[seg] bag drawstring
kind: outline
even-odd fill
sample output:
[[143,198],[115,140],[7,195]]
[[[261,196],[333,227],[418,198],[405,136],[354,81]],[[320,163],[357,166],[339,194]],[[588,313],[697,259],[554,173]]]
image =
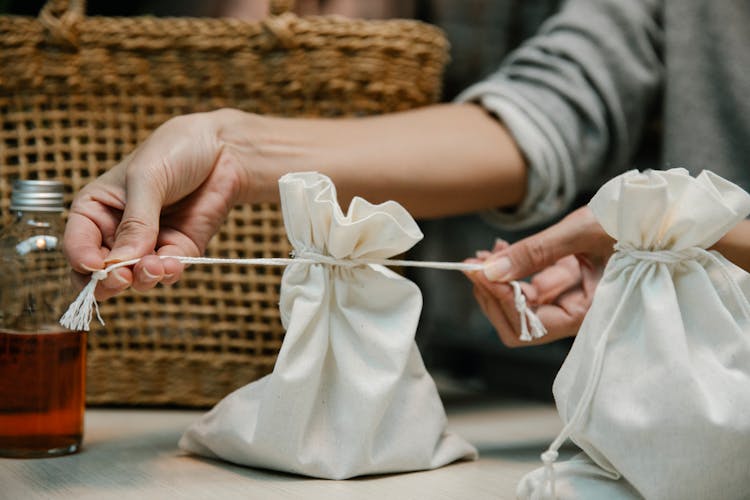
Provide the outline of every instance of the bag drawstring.
[[[341,259],[304,250],[300,255],[292,254],[292,258],[263,258],[241,259],[174,256],[158,256],[162,258],[173,258],[185,264],[228,264],[282,266],[297,264],[315,264],[346,267],[354,267],[368,265],[374,265],[429,268],[445,270],[470,271],[479,271],[484,269],[484,265],[476,263],[454,262],[416,261],[390,259]],[[89,331],[94,312],[100,323],[104,325],[95,296],[95,289],[98,282],[106,278],[109,273],[119,268],[130,266],[136,263],[141,259],[133,259],[114,264],[92,273],[90,281],[79,294],[60,319],[60,324],[69,329],[77,331]],[[527,308],[525,298],[517,282],[510,282],[514,289],[516,307],[519,312],[526,336],[537,338],[547,333],[541,322],[531,309]],[[528,332],[527,319],[531,326],[531,336]]]
[[704,252],[706,257],[717,265],[720,271],[729,285],[746,319],[750,321],[750,303],[741,288],[741,287],[730,273],[726,265],[717,257],[713,253],[700,249]]
[[549,483],[551,498],[556,498],[556,489],[554,464],[558,457],[558,450],[571,435],[574,429],[584,417],[590,407],[600,380],[607,343],[614,322],[619,316],[619,312],[635,288],[635,284],[639,281],[647,268],[647,264],[644,260],[637,264],[636,269],[616,309],[612,315],[610,321],[596,345],[592,362],[593,366],[583,392],[573,415],[547,449],[541,456],[546,471],[545,478],[541,491],[543,492]]

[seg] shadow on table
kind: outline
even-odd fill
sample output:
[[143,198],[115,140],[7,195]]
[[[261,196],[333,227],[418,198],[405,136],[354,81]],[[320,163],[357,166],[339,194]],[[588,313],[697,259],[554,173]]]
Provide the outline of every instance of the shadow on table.
[[[545,441],[522,443],[515,443],[511,445],[494,446],[490,445],[479,446],[478,450],[481,458],[490,459],[501,459],[505,461],[511,461],[527,463],[538,463],[541,467],[541,453],[548,449],[550,441]],[[568,441],[559,449],[559,461],[568,460],[581,451],[578,447]]]
[[[329,482],[330,480],[267,469],[239,465],[221,460],[203,457],[186,453],[185,457],[232,472],[250,479],[282,482],[319,481]],[[547,447],[549,443],[545,441],[508,446],[486,447],[480,447],[479,451],[481,459],[500,459],[504,461],[512,461],[522,463],[533,463],[537,462],[542,465],[540,455]],[[374,480],[399,477],[411,474],[427,473],[432,470],[409,471],[361,476],[344,480],[348,482],[364,482]],[[566,443],[560,450],[560,460],[566,460],[579,453],[580,449],[570,443]],[[445,466],[449,468],[454,465],[471,462],[464,459]]]

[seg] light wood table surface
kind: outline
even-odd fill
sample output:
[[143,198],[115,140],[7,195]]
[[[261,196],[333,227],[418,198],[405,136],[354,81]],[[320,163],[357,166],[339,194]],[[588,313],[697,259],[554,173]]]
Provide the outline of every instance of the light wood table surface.
[[[476,445],[480,452],[480,460],[453,464],[438,470],[370,477],[341,481],[321,480],[236,466],[222,462],[188,456],[177,448],[177,442],[184,429],[202,414],[198,411],[168,410],[93,409],[87,411],[84,450],[78,454],[59,458],[22,460],[0,459],[0,498],[11,500],[44,499],[274,499],[379,500],[420,499],[470,500],[515,498],[516,484],[523,474],[540,466],[539,455],[562,426],[552,405],[487,401],[447,405],[450,428]],[[562,453],[561,459],[572,455],[575,451],[569,448]]]

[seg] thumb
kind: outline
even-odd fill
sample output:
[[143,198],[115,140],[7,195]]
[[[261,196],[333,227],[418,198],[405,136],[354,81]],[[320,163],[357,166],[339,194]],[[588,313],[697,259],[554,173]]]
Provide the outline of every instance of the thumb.
[[520,279],[540,271],[554,264],[563,257],[577,253],[586,252],[592,241],[587,232],[587,221],[582,220],[581,213],[573,213],[560,222],[536,234],[521,240],[495,255],[488,260],[484,270],[485,275],[489,280],[504,282]]
[[126,181],[126,195],[125,208],[120,222],[115,233],[115,242],[106,259],[107,264],[137,258],[154,253],[159,231],[159,220],[162,207],[162,195],[155,188],[156,184],[144,176],[129,176]]

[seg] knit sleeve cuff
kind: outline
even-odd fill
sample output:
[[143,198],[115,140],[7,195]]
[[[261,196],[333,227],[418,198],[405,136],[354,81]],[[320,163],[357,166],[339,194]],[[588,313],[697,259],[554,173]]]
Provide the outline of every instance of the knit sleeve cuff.
[[512,85],[504,85],[500,79],[495,78],[470,86],[456,98],[456,102],[475,102],[497,117],[507,128],[515,140],[526,160],[528,171],[527,195],[520,205],[512,209],[500,208],[483,212],[482,217],[491,224],[505,230],[518,230],[549,222],[564,213],[569,207],[575,196],[576,190],[574,170],[571,159],[562,137],[549,119],[523,96],[513,91]]

